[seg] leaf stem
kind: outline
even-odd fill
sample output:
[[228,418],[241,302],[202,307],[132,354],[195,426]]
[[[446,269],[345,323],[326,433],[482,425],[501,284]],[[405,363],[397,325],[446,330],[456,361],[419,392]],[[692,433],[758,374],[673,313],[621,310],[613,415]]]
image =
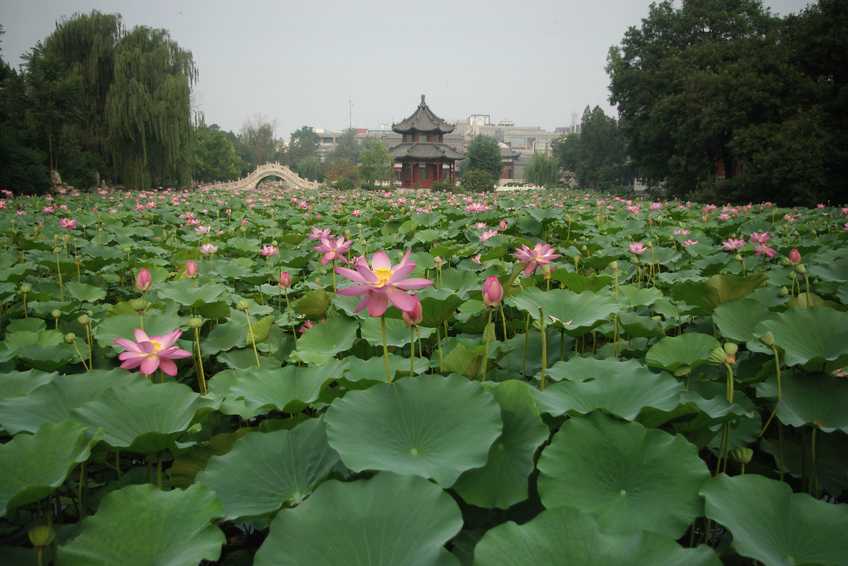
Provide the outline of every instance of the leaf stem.
[[388,353],[387,336],[385,316],[384,314],[380,319],[381,323],[381,333],[383,350],[383,354],[384,368],[386,376],[387,383],[392,383],[392,377],[390,368]]

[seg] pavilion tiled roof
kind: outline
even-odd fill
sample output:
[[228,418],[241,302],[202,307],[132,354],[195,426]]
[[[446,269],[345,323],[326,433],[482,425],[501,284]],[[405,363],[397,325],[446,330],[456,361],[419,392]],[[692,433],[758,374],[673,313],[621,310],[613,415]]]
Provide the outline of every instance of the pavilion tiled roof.
[[425,101],[425,97],[422,93],[420,104],[414,113],[400,122],[392,125],[392,130],[398,133],[408,133],[412,131],[425,132],[439,132],[443,134],[450,133],[455,129],[455,125],[450,124],[434,114],[427,105]]
[[397,145],[391,148],[392,155],[395,160],[407,158],[416,159],[439,159],[456,160],[463,159],[465,156],[446,144],[440,143],[418,142],[408,142]]

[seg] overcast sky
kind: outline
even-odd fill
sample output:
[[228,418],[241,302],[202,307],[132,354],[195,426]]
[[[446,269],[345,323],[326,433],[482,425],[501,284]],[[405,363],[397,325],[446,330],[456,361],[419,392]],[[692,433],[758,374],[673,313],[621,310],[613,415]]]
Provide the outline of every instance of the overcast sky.
[[[99,11],[122,14],[125,27],[144,25],[165,28],[182,47],[192,51],[201,76],[194,95],[194,106],[205,114],[208,123],[217,123],[226,129],[238,130],[247,119],[260,115],[274,122],[280,138],[303,125],[340,129],[348,126],[348,99],[352,100],[353,127],[375,128],[401,119],[413,111],[422,92],[433,110],[445,119],[458,120],[470,114],[490,114],[493,120],[512,120],[518,125],[553,127],[566,125],[588,104],[600,104],[608,110],[608,79],[604,70],[608,48],[620,42],[625,30],[647,16],[649,0],[427,0],[421,1],[333,0],[0,0],[0,23],[6,28],[1,56],[17,67],[22,54],[52,31],[57,21],[76,12]],[[765,0],[765,4],[780,15],[800,10],[809,0]]]

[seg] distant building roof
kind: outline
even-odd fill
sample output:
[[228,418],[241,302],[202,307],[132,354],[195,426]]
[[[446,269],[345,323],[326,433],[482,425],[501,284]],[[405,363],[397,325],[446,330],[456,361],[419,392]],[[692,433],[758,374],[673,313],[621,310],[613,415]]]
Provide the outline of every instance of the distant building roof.
[[463,159],[465,156],[447,145],[440,143],[408,142],[397,145],[391,148],[391,152],[394,159],[414,158],[415,159],[443,159],[454,160]]
[[425,101],[425,97],[422,93],[420,104],[413,114],[399,123],[392,125],[392,129],[396,132],[401,133],[407,133],[412,131],[427,132],[440,132],[444,134],[452,132],[455,127],[437,116],[430,110]]

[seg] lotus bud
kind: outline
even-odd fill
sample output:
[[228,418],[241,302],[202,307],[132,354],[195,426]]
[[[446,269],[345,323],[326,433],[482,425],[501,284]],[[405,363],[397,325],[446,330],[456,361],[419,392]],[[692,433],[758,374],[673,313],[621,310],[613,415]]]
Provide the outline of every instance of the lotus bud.
[[415,305],[411,311],[402,311],[402,317],[406,326],[415,326],[421,323],[423,319],[423,311],[421,303],[417,296],[414,296],[415,301]]
[[150,287],[152,283],[152,276],[150,271],[146,268],[141,268],[138,272],[135,279],[135,286],[138,291],[142,292],[146,292]]
[[283,289],[287,289],[291,287],[292,280],[291,275],[287,272],[280,272],[279,277],[279,287]]
[[771,331],[760,338],[761,342],[762,342],[766,345],[772,347],[775,343],[775,341]]
[[137,312],[143,312],[150,305],[147,301],[143,299],[137,298],[129,301],[130,307]]
[[717,347],[712,350],[709,356],[709,361],[716,364],[723,364],[726,358],[726,354],[725,350],[721,347]]
[[613,272],[617,272],[619,269],[619,265],[617,261],[612,261],[610,264],[610,268]]
[[62,249],[61,247],[54,247],[53,250],[54,255],[57,255],[61,253]]
[[793,248],[788,254],[788,258],[789,262],[796,265],[800,263],[802,259],[801,255],[797,248]]
[[30,292],[32,288],[30,284],[26,283],[22,283],[20,286],[20,291],[22,294],[26,294]]
[[85,326],[87,326],[90,322],[90,318],[87,314],[82,314],[77,319],[80,325]]
[[245,311],[249,310],[250,306],[247,300],[241,299],[237,304],[237,309]]
[[741,262],[742,260],[743,262],[743,258],[741,254],[736,254],[735,257],[736,260]]
[[73,344],[75,342],[76,338],[76,337],[75,333],[71,332],[64,335],[64,341],[69,344]]
[[445,260],[439,256],[435,256],[437,257],[434,257],[434,263],[435,267],[440,269],[442,267],[446,264]]
[[738,350],[738,345],[732,342],[724,343],[723,349],[726,354],[725,363],[732,365],[736,363],[736,354]]
[[789,290],[787,287],[783,286],[779,291],[780,296],[781,296],[785,297],[789,295]]
[[806,273],[806,269],[804,264],[799,264],[795,266],[795,270],[800,274],[804,274]]
[[198,273],[198,264],[193,260],[188,260],[185,264],[185,273],[187,277],[192,278],[196,277]]
[[197,329],[201,328],[204,323],[203,319],[199,317],[193,317],[189,320],[189,324],[188,322],[190,328]]
[[57,319],[61,318],[62,313],[61,312],[61,311],[57,309],[53,309],[51,312],[51,314],[52,318]]
[[547,281],[551,280],[552,276],[552,270],[550,265],[548,264],[547,264],[543,266],[543,275],[545,280]]
[[35,526],[29,529],[27,534],[30,541],[34,547],[47,547],[52,543],[55,537],[55,532],[51,526],[47,525],[38,525],[40,526]]
[[748,447],[737,447],[731,451],[732,457],[739,463],[745,465],[749,464],[751,462],[753,455],[753,450]]
[[493,275],[486,278],[482,288],[482,292],[484,304],[488,307],[494,307],[499,305],[503,298],[504,290],[497,277]]

